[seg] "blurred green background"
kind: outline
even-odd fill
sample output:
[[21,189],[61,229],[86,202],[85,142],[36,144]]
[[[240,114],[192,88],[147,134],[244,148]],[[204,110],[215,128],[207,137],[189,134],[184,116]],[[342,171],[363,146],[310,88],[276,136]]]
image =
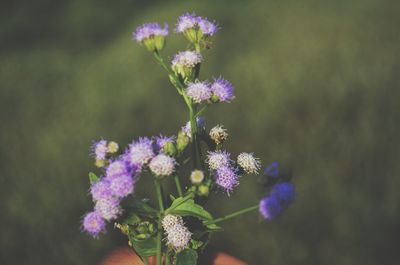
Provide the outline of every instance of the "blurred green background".
[[[202,78],[222,75],[235,85],[237,98],[233,103],[214,106],[206,113],[208,128],[221,123],[230,131],[229,150],[236,154],[241,151],[254,151],[266,165],[275,160],[294,172],[298,193],[297,202],[276,222],[262,222],[255,213],[224,224],[226,231],[214,236],[213,247],[233,254],[251,264],[395,264],[400,261],[398,242],[400,218],[399,172],[400,70],[399,1],[264,1],[144,1],[124,0],[106,1],[84,0],[58,1],[39,0],[35,1],[10,1],[0,9],[0,205],[1,209],[0,264],[95,264],[111,249],[126,244],[126,239],[110,226],[107,235],[95,240],[80,232],[80,217],[92,207],[88,191],[87,172],[94,169],[88,154],[91,141],[101,137],[117,141],[123,146],[140,135],[173,134],[188,119],[185,106],[168,82],[164,73],[145,49],[131,41],[131,33],[139,24],[152,21],[175,23],[177,16],[188,10],[218,20],[221,27],[212,50],[206,52]],[[230,200],[220,194],[210,206],[211,212],[218,216],[252,204],[264,193],[253,178],[242,178],[242,183]],[[164,53],[169,57],[175,52],[187,48],[183,37],[173,34]],[[148,196],[145,184],[136,188],[136,196]]]

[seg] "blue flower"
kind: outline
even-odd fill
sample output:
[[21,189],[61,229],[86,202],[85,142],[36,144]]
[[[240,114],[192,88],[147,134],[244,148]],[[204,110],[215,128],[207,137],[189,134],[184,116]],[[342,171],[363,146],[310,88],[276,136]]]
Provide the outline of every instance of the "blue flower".
[[264,169],[264,171],[263,175],[266,176],[270,177],[275,178],[279,177],[279,162],[275,161],[268,166]]
[[282,182],[284,183],[279,183],[273,186],[271,191],[269,195],[263,198],[260,202],[259,206],[259,210],[261,214],[265,219],[272,220],[276,218],[283,213],[284,210],[294,201],[295,197],[295,188],[293,184],[288,182]]

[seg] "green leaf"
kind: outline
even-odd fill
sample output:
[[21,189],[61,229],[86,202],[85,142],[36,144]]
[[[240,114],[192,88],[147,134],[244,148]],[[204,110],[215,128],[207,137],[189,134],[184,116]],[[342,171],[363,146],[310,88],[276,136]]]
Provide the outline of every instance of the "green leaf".
[[155,237],[151,237],[144,240],[142,240],[132,237],[130,237],[130,241],[132,245],[132,246],[139,256],[143,257],[147,257],[156,255],[157,249],[156,250],[157,245],[157,241]]
[[144,200],[139,200],[130,205],[132,210],[137,214],[142,215],[149,217],[157,217],[158,215],[158,211],[147,204],[148,199],[142,199]]
[[204,243],[204,242],[197,240],[192,239],[191,242],[192,247],[193,249],[197,249],[201,247]]
[[95,174],[93,172],[89,172],[89,178],[90,184],[93,184],[97,182],[98,180],[99,182],[99,177]]
[[201,220],[205,221],[212,220],[213,218],[211,214],[207,211],[200,205],[195,203],[193,199],[190,199],[185,201],[183,197],[179,197],[175,200],[174,200],[170,208],[165,211],[169,213],[182,216],[192,216],[196,217]]
[[129,216],[125,218],[122,222],[124,224],[132,225],[136,225],[136,224],[140,223],[141,219],[140,218],[137,214],[130,214]]
[[197,261],[198,255],[196,251],[192,249],[187,249],[178,253],[176,257],[176,265],[196,265],[197,263]]

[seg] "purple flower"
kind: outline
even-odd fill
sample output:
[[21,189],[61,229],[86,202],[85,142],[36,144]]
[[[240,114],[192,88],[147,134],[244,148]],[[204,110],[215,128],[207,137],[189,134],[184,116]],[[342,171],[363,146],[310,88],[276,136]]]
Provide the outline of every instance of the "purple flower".
[[228,152],[220,150],[216,150],[218,151],[209,151],[207,157],[206,162],[208,163],[210,170],[216,170],[222,167],[230,167],[230,165],[232,161],[230,158],[230,154]]
[[96,201],[105,199],[109,199],[112,197],[112,193],[109,180],[105,179],[106,178],[101,178],[101,179],[92,185],[90,190],[93,200]]
[[292,183],[285,182],[283,183],[279,183],[273,186],[271,191],[269,195],[265,197],[260,201],[259,210],[262,215],[265,219],[272,220],[276,218],[283,213],[284,210],[294,201],[295,197],[295,189]]
[[91,148],[92,150],[92,152],[96,160],[104,160],[106,157],[108,148],[107,145],[107,141],[105,140],[101,140],[94,143]]
[[261,200],[259,206],[259,210],[261,214],[265,219],[272,220],[276,218],[281,214],[283,210],[281,205],[277,198],[275,197],[267,196]]
[[84,231],[85,231],[94,237],[98,237],[99,233],[105,231],[105,228],[106,224],[104,219],[96,212],[90,212],[85,215],[82,222],[82,226]]
[[194,103],[202,103],[209,100],[211,96],[211,91],[209,85],[205,82],[197,82],[193,83],[189,83],[186,92],[187,96],[192,99]]
[[232,84],[228,81],[220,77],[221,78],[215,79],[215,80],[213,84],[211,86],[211,90],[213,94],[217,97],[219,101],[224,102],[228,102],[232,101],[235,97],[233,94],[234,90],[234,88]]
[[175,32],[181,33],[196,26],[198,22],[198,18],[195,13],[189,14],[191,13],[185,13],[185,14],[180,16],[178,19],[175,29]]
[[218,28],[215,22],[212,22],[210,21],[206,18],[198,17],[198,25],[202,32],[205,36],[213,36],[218,30]]
[[176,137],[174,136],[167,137],[167,136],[160,135],[155,137],[156,148],[158,151],[162,151],[162,150],[167,143],[173,143],[176,139]]
[[95,207],[95,211],[104,219],[108,221],[116,219],[122,212],[122,210],[119,205],[120,201],[116,198],[112,198],[110,199],[103,199],[96,202]]
[[192,68],[196,66],[198,64],[202,62],[202,58],[201,54],[195,51],[185,51],[181,52],[178,52],[174,57],[172,61],[172,66],[173,68],[182,67]]
[[215,180],[217,185],[224,189],[227,193],[229,195],[237,185],[239,185],[238,177],[236,173],[236,170],[231,167],[227,166],[222,166],[217,169],[214,176],[215,176]]
[[134,182],[133,178],[129,175],[119,175],[121,176],[116,176],[111,178],[110,181],[110,188],[112,195],[116,197],[117,198],[123,198],[127,196],[133,192],[134,188]]
[[139,140],[130,144],[127,153],[125,154],[125,158],[129,165],[135,167],[141,167],[150,161],[155,155],[154,151],[153,150],[153,141],[146,137],[142,137],[144,138],[139,138]]
[[175,32],[181,33],[185,33],[185,31],[193,29],[194,30],[200,29],[205,36],[212,36],[217,32],[218,28],[215,22],[212,22],[205,18],[198,16],[197,17],[195,13],[189,14],[191,13],[185,13],[185,14],[179,17],[175,28]]
[[295,187],[292,183],[286,182],[282,182],[284,183],[279,183],[273,186],[270,194],[278,199],[282,206],[286,207],[288,206],[294,201],[295,197]]
[[141,42],[146,39],[151,38],[157,36],[161,36],[166,37],[168,34],[168,26],[169,25],[165,24],[163,29],[158,23],[146,23],[141,26],[137,27],[136,31],[133,33],[133,37],[136,41]]
[[123,160],[115,160],[109,164],[106,170],[106,175],[108,178],[115,177],[123,175],[128,175],[131,173],[128,164]]

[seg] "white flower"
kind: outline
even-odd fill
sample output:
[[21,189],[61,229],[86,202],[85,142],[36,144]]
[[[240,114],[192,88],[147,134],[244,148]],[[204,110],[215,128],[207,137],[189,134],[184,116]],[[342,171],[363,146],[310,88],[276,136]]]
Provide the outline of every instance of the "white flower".
[[162,223],[163,228],[166,232],[173,226],[178,224],[183,225],[183,220],[181,216],[174,215],[168,214],[163,218]]
[[208,153],[207,159],[206,161],[208,164],[210,169],[212,170],[216,170],[221,167],[224,166],[229,166],[231,161],[229,157],[230,155],[226,151],[222,151],[218,150],[219,151],[209,152]]
[[191,239],[191,233],[184,225],[180,224],[176,224],[168,229],[167,231],[166,229],[167,236],[167,240],[168,244],[172,246],[174,249],[179,250],[187,248]]
[[175,170],[175,166],[176,162],[175,159],[167,155],[163,154],[159,154],[152,159],[149,165],[150,170],[156,175],[159,176],[168,176],[172,174]]
[[248,174],[258,174],[258,172],[260,168],[260,163],[259,159],[254,157],[252,153],[242,153],[238,155],[237,160],[238,165]]

